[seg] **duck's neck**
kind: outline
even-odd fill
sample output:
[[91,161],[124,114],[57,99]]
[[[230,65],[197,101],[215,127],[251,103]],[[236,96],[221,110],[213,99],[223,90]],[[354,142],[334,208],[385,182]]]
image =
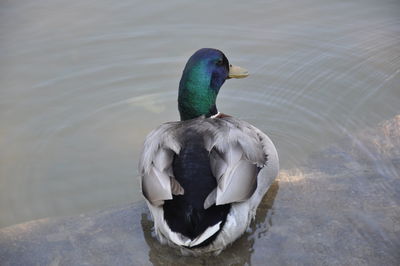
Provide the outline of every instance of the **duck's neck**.
[[216,105],[216,100],[218,92],[221,86],[216,86],[213,75],[204,70],[205,66],[200,64],[185,68],[182,76],[179,87],[178,105],[181,121],[192,119],[203,115],[209,117],[218,113]]

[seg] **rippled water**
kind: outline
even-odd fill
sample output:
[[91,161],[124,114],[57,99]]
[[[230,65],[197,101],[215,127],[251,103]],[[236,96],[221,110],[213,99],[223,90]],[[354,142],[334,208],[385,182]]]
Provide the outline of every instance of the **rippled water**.
[[75,214],[123,203],[141,201],[136,171],[140,146],[147,133],[162,122],[179,119],[176,104],[178,82],[186,60],[197,48],[212,47],[222,49],[232,63],[248,68],[251,75],[248,79],[226,81],[217,102],[221,111],[247,120],[267,133],[277,145],[283,171],[295,169],[307,163],[310,156],[326,148],[329,144],[400,113],[400,5],[398,1],[298,1],[294,2],[276,1],[202,3],[194,1],[175,1],[152,3],[140,1],[1,1],[0,9],[0,227],[42,217]]

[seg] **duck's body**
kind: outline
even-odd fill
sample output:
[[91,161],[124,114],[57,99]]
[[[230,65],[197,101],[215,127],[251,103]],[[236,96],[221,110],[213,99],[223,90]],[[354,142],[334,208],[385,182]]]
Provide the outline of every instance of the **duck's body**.
[[165,123],[150,133],[146,139],[139,165],[142,178],[142,190],[153,217],[156,235],[161,242],[180,247],[184,251],[194,254],[209,252],[218,253],[240,236],[248,227],[264,194],[277,175],[279,168],[277,152],[271,140],[262,132],[248,123],[232,117],[219,115],[216,108],[215,101],[219,88],[227,78],[248,76],[241,70],[234,72],[222,52],[212,49],[201,49],[192,56],[185,68],[180,86],[179,107],[182,121]]

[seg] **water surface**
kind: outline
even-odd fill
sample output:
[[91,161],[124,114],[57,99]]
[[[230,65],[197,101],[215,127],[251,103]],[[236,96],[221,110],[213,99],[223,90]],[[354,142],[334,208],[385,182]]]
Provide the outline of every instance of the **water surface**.
[[[220,110],[248,121],[266,132],[276,144],[284,171],[294,171],[307,164],[310,157],[325,149],[332,143],[346,137],[357,138],[356,132],[371,127],[400,113],[400,5],[398,1],[323,1],[303,0],[292,3],[288,1],[273,1],[200,3],[196,1],[143,2],[139,1],[27,1],[2,1],[0,7],[0,227],[43,217],[71,215],[129,202],[141,201],[137,176],[137,162],[142,142],[148,132],[161,123],[178,119],[176,104],[178,82],[186,60],[197,48],[212,47],[222,49],[232,63],[245,67],[251,72],[247,79],[226,81],[217,100]],[[373,160],[378,173],[387,167],[378,160]],[[389,187],[383,187],[380,193],[398,197]],[[290,197],[281,189],[276,194],[290,201]],[[289,216],[296,214],[277,209],[282,214]],[[348,198],[358,202],[358,197],[347,194]],[[296,192],[307,194],[305,187]]]

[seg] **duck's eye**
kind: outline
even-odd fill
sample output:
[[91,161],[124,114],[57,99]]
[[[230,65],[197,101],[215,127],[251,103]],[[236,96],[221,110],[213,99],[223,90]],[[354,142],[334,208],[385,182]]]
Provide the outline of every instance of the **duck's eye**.
[[223,65],[223,60],[222,59],[218,59],[216,62],[216,65],[220,66]]

